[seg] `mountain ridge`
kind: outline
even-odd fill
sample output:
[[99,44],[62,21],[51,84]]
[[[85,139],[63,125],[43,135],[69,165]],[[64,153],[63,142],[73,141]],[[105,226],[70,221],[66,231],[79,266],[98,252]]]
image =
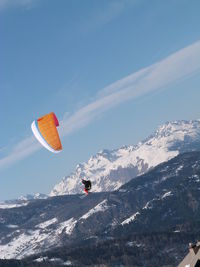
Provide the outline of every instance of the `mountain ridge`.
[[181,153],[189,151],[194,151],[200,149],[200,120],[189,120],[191,121],[182,120],[178,121],[168,122],[162,125],[150,136],[141,142],[134,146],[124,146],[118,149],[109,150],[105,149],[100,151],[95,155],[91,157],[87,162],[78,164],[74,172],[70,175],[64,177],[61,182],[54,186],[53,190],[50,192],[50,196],[81,193],[82,191],[81,178],[92,180],[92,192],[111,191],[116,190],[131,179],[146,172],[150,169],[163,162],[167,161]]
[[[107,240],[120,239],[133,233],[137,234],[157,232],[184,233],[188,231],[200,233],[199,223],[200,213],[199,197],[200,183],[200,152],[191,152],[182,154],[164,163],[162,163],[145,174],[133,179],[115,191],[111,192],[99,192],[91,193],[88,197],[82,198],[81,195],[71,195],[57,196],[42,200],[33,200],[26,206],[10,209],[0,209],[0,255],[8,259],[15,258],[20,259],[49,250],[64,246],[71,248],[76,248],[85,244],[96,244]],[[126,242],[134,242],[131,239]]]

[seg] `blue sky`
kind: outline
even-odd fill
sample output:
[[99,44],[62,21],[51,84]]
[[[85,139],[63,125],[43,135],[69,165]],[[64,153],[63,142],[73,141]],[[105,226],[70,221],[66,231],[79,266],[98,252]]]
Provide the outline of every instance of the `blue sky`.
[[[199,0],[151,0],[66,0],[0,0],[0,105],[1,121],[0,144],[0,200],[14,198],[24,194],[40,192],[49,193],[53,186],[60,181],[62,177],[73,171],[79,162],[87,161],[89,157],[104,148],[111,149],[124,145],[135,144],[149,135],[161,124],[171,120],[200,118],[200,28],[200,19],[199,14],[200,4]],[[38,117],[51,111],[55,112],[61,123],[60,130],[63,147],[62,153],[55,155],[40,147],[34,139],[30,128],[31,122]]]

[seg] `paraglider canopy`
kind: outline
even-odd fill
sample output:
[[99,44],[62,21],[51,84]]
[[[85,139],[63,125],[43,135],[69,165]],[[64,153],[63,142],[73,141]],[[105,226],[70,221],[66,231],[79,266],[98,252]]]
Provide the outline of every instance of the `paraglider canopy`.
[[47,114],[32,122],[31,127],[34,135],[37,139],[45,148],[54,153],[57,153],[61,151],[62,149],[62,147],[58,132],[56,127],[60,126],[59,125],[59,122],[56,116],[52,111],[51,113]]

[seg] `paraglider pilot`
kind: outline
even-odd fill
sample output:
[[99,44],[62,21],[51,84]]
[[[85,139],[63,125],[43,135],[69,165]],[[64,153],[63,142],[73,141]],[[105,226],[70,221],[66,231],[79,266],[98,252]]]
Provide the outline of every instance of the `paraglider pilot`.
[[91,189],[91,181],[90,180],[86,180],[82,179],[82,183],[83,183],[85,187],[84,190],[85,193],[88,194],[90,189]]

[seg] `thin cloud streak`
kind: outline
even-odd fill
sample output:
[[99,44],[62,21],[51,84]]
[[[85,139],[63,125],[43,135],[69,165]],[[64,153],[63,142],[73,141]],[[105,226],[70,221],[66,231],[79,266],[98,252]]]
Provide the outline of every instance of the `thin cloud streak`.
[[23,140],[15,145],[12,149],[10,153],[6,156],[0,159],[0,170],[6,167],[8,167],[16,162],[23,159],[37,151],[41,148],[40,144],[38,143],[37,142],[33,136],[29,136],[31,137],[28,137]]
[[[140,70],[120,80],[101,90],[97,95],[95,100],[89,104],[83,107],[70,116],[64,117],[60,124],[60,129],[59,131],[62,138],[86,126],[96,119],[100,115],[112,108],[127,101],[135,99],[149,93],[160,90],[170,85],[180,81],[200,71],[200,41],[199,41],[185,48],[184,48],[162,60],[150,66]],[[0,169],[6,166],[9,166],[17,161],[22,159],[38,151],[41,147],[32,136],[24,140],[15,146],[9,155],[1,159],[0,160]]]
[[199,41],[173,54],[161,61],[128,76],[114,83],[100,91],[98,95],[98,99],[77,111],[76,113],[62,122],[61,136],[65,136],[85,126],[95,119],[98,116],[107,110],[124,102],[141,96],[148,93],[155,91],[181,80],[195,73],[200,70],[200,41]]

